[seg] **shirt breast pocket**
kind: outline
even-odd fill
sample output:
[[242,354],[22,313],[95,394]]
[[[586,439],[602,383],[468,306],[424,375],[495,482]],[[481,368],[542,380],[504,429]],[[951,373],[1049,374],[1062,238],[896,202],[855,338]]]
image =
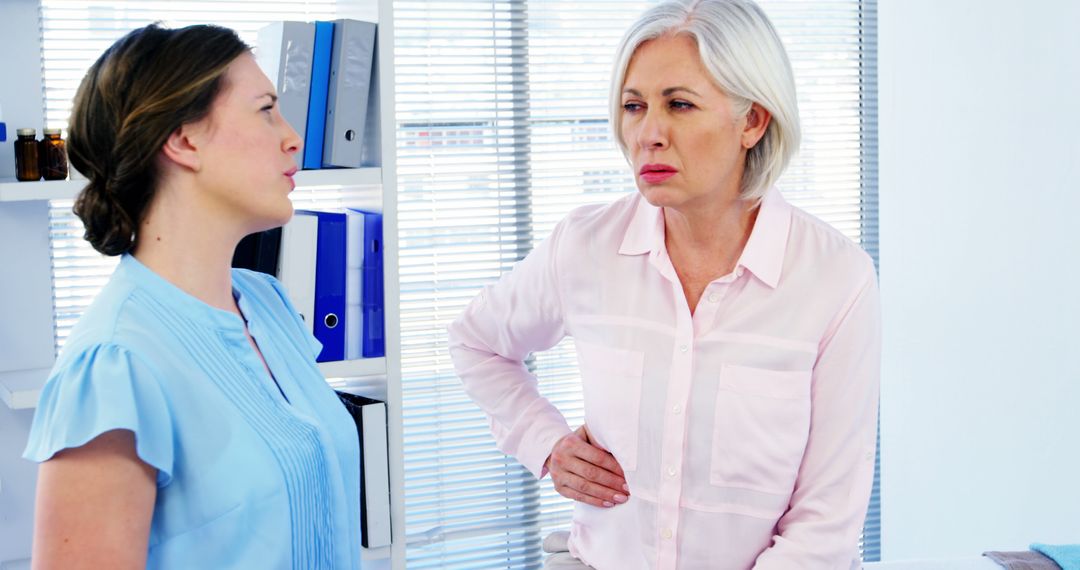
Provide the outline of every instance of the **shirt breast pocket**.
[[639,416],[641,396],[644,353],[575,340],[583,385],[585,421],[596,443],[611,452],[624,471],[633,471],[637,468]]
[[721,369],[715,408],[710,475],[710,484],[776,494],[789,494],[793,489],[808,437],[811,411],[810,400],[811,371],[780,371],[724,364]]

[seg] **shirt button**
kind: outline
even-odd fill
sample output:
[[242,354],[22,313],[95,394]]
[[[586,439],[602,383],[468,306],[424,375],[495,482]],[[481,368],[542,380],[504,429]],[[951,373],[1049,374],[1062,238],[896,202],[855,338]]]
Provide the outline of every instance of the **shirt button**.
[[718,301],[720,296],[714,293],[708,296],[709,301],[714,303]]
[[675,414],[680,414],[682,410],[681,406],[679,404],[675,404],[672,408],[672,412]]
[[737,277],[741,277],[742,276],[744,271],[743,268],[739,268],[736,272]]
[[688,346],[684,344],[682,345],[680,345],[680,351],[684,353],[686,353],[688,350]]
[[667,470],[667,475],[668,473],[669,477],[673,477],[676,475],[677,471],[675,467],[669,467]]
[[666,528],[662,530],[661,536],[665,539],[671,539],[673,535],[673,534],[671,530],[672,529]]

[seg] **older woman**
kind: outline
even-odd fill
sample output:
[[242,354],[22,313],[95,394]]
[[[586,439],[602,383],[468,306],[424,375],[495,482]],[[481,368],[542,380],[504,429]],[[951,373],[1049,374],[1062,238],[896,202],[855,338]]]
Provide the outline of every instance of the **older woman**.
[[[468,393],[491,418],[496,442],[540,478],[549,472],[559,493],[576,500],[568,551],[583,564],[600,569],[675,568],[837,569],[859,566],[858,540],[869,497],[873,470],[880,353],[878,296],[873,262],[859,247],[827,225],[787,203],[773,185],[798,147],[799,127],[792,71],[781,42],[762,10],[749,0],[676,0],[649,9],[628,31],[619,49],[611,90],[613,132],[634,172],[639,192],[608,205],[576,209],[515,269],[480,294],[450,329],[453,358]],[[538,393],[536,380],[523,363],[530,352],[547,349],[568,335],[575,339],[583,384],[586,426],[573,432],[560,412]]]

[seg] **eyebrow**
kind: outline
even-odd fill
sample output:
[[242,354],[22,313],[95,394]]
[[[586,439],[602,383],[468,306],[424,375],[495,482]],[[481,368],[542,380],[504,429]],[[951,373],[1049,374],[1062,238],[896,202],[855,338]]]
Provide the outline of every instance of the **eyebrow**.
[[[666,97],[680,91],[686,92],[699,97],[702,96],[688,87],[679,86],[666,88],[662,92],[662,96]],[[640,92],[634,89],[624,89],[623,93],[639,97],[643,96]]]
[[278,101],[278,96],[272,93],[268,92],[256,96],[256,100],[265,97],[269,97],[274,104]]

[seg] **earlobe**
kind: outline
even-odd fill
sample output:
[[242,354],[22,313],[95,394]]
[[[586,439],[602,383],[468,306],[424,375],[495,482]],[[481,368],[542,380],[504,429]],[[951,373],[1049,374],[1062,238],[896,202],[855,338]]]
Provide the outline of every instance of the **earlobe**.
[[166,140],[162,148],[162,155],[168,160],[181,167],[194,171],[199,171],[201,164],[198,145],[187,125],[183,125],[172,132]]

